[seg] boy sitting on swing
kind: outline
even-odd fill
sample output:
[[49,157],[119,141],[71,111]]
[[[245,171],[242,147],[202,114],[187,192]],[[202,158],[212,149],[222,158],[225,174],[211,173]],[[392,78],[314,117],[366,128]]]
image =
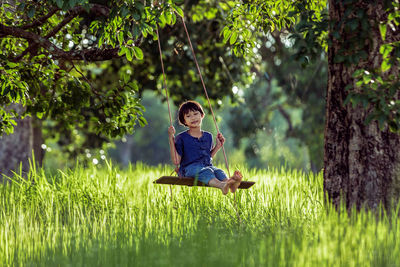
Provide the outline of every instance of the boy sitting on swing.
[[230,189],[233,194],[240,185],[242,179],[242,175],[239,171],[235,171],[232,177],[228,179],[225,173],[221,170],[212,165],[212,159],[222,146],[226,140],[220,132],[216,139],[216,144],[212,148],[212,134],[201,130],[201,126],[204,115],[203,107],[196,101],[188,101],[181,104],[179,108],[178,115],[179,123],[189,128],[188,130],[177,135],[174,143],[175,128],[171,125],[168,130],[169,136],[170,151],[172,160],[175,165],[180,165],[178,176],[192,177],[196,178],[201,182],[210,186],[220,188],[223,194],[226,195]]

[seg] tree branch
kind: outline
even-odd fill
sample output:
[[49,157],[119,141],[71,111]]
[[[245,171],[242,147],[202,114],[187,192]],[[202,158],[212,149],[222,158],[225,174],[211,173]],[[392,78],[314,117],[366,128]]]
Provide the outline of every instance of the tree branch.
[[[52,55],[53,59],[61,59],[70,61],[75,60],[84,60],[89,62],[98,61],[109,60],[113,58],[119,58],[118,54],[119,48],[102,49],[96,48],[81,50],[65,51],[59,48],[47,39],[53,36],[75,17],[80,14],[87,11],[81,6],[77,6],[70,11],[63,21],[58,24],[55,28],[44,37],[29,31],[24,30],[24,28],[20,26],[17,27],[0,24],[0,36],[5,36],[10,35],[17,38],[26,39],[30,44],[28,48],[19,56],[12,60],[16,62],[22,59],[24,55],[33,50],[42,47],[48,51]],[[108,7],[97,4],[93,4],[91,10],[97,16],[107,16],[110,11]],[[138,38],[134,44],[138,45],[141,43],[141,38]],[[40,19],[43,21],[44,17]]]
[[100,92],[99,94],[94,88],[92,84],[84,74],[77,68],[76,67],[74,63],[73,62],[72,60],[71,63],[73,67],[84,79],[89,85],[92,90],[95,94],[95,95],[100,96]]
[[287,122],[288,124],[288,128],[287,132],[289,132],[290,133],[293,129],[293,127],[290,116],[284,109],[280,104],[278,107],[279,112],[280,112]]
[[97,61],[108,60],[114,58],[120,57],[118,53],[119,48],[103,49],[96,48],[83,50],[64,51],[64,50],[59,48],[51,42],[43,37],[34,33],[23,30],[21,28],[17,27],[6,26],[0,23],[0,34],[11,35],[18,38],[22,38],[36,44],[40,47],[45,48],[53,57],[53,59],[76,60]]
[[[63,28],[67,24],[77,16],[82,13],[84,13],[87,11],[81,6],[76,6],[69,11],[67,16],[43,38],[48,39],[53,36]],[[90,11],[92,11],[98,16],[108,16],[109,12],[110,12],[109,8],[98,4],[93,4],[93,5]],[[37,52],[38,46],[38,42],[31,42],[27,49],[22,52],[19,56],[15,57],[12,61],[17,62],[21,60],[26,54],[31,53],[36,50]],[[38,20],[45,22],[46,19],[50,17],[59,9],[53,8],[48,14],[40,19]],[[23,29],[25,28],[21,27]]]
[[47,14],[42,17],[37,19],[31,23],[24,25],[17,26],[20,27],[22,29],[27,29],[32,28],[43,25],[48,19],[58,11],[60,10],[60,9],[56,7],[52,7]]
[[81,7],[76,7],[74,8],[68,12],[68,15],[64,18],[62,22],[61,22],[48,33],[45,37],[47,39],[53,36],[58,32],[67,24],[78,15],[81,13],[83,8]]

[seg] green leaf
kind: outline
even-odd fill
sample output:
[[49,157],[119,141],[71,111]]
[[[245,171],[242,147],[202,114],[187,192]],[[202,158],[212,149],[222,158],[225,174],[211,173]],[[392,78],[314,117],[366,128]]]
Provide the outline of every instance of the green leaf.
[[37,112],[36,115],[39,119],[42,119],[45,113],[43,112]]
[[125,72],[123,75],[123,79],[125,83],[128,83],[130,79],[130,76]]
[[232,49],[236,57],[237,55],[238,57],[238,50],[236,45],[235,47],[232,48],[234,49]]
[[369,125],[372,120],[376,118],[375,117],[374,113],[370,113],[372,114],[369,114],[366,118],[364,122],[365,125]]
[[133,57],[131,49],[126,48],[125,51],[126,57],[128,61],[132,61]]
[[34,16],[36,10],[34,6],[32,7],[30,7],[27,13],[28,17],[31,18]]
[[351,100],[352,95],[350,94],[349,93],[343,103],[345,105],[347,105]]
[[143,117],[139,117],[138,120],[141,127],[143,127],[147,124],[147,120]]
[[364,72],[364,70],[362,69],[357,69],[352,75],[353,78],[357,78],[361,77],[361,76]]
[[133,82],[128,83],[128,87],[129,85],[132,89],[133,90],[136,92],[139,91],[139,87],[136,82],[137,81],[133,81]]
[[23,2],[22,3],[18,5],[17,10],[22,11],[24,10],[26,4],[27,3]]
[[383,129],[386,121],[387,121],[387,116],[381,113],[378,117],[379,127],[381,129]]
[[148,35],[146,28],[142,28],[142,31],[141,32],[144,38],[145,36],[145,39]]
[[233,45],[236,41],[238,37],[238,33],[237,32],[233,32],[230,38],[230,44]]
[[232,31],[228,28],[226,28],[223,33],[224,36],[223,43],[226,43],[227,41],[230,37],[232,33]]
[[386,37],[387,25],[384,23],[383,23],[379,25],[380,33],[383,41],[385,41]]
[[178,14],[180,17],[184,17],[184,13],[182,9],[183,8],[178,7],[180,6],[175,6],[175,10]]
[[365,75],[364,74],[363,79],[364,84],[368,84],[372,79],[371,75]]
[[125,54],[126,52],[126,48],[125,47],[121,47],[118,53],[118,56],[121,56]]
[[14,68],[18,66],[18,64],[16,63],[11,62],[7,62],[7,66],[11,68]]
[[143,58],[143,52],[139,47],[135,46],[134,48],[133,46],[133,51],[136,58],[140,60],[144,59]]
[[386,59],[387,57],[393,49],[393,46],[389,44],[383,44],[385,45],[381,45],[379,50],[382,55],[383,59]]
[[98,42],[98,46],[100,49],[104,41],[104,37],[102,34],[101,37],[100,37]]
[[171,22],[173,26],[176,22],[176,17],[175,13],[172,13],[172,22]]
[[139,11],[136,9],[135,9],[133,13],[133,18],[138,21],[139,20],[141,19],[141,15]]
[[76,4],[78,1],[79,0],[69,0],[69,4],[72,9]]
[[340,63],[345,61],[345,57],[339,54],[338,54],[334,56],[334,63]]
[[144,5],[139,1],[135,1],[135,7],[141,12],[143,12],[145,9]]
[[380,84],[383,84],[384,82],[381,76],[377,76],[376,79]]
[[139,26],[138,27],[135,23],[132,27],[133,35],[135,39],[138,38],[141,32]]
[[128,82],[128,86],[130,86],[133,90],[137,92],[139,89],[139,88],[136,82],[134,81],[129,83]]
[[121,45],[122,45],[124,40],[123,33],[121,30],[118,34],[118,40],[120,44]]
[[168,11],[166,12],[165,13],[165,17],[167,24],[171,25],[172,23],[172,16],[170,12]]
[[121,9],[120,13],[123,18],[127,16],[129,12],[129,9],[125,6],[124,5]]
[[345,91],[347,91],[353,88],[353,85],[352,84],[348,84],[347,86],[346,84]]
[[220,36],[224,36],[225,38],[226,32],[230,29],[226,26],[225,26],[220,33]]
[[385,72],[391,68],[391,65],[389,59],[386,59],[382,61],[381,67],[381,71],[384,72]]
[[58,8],[62,8],[63,6],[63,0],[56,0],[56,3]]
[[268,23],[267,25],[267,18],[265,21],[267,26],[268,24],[270,27],[270,32],[274,32],[275,30],[275,24],[273,23]]

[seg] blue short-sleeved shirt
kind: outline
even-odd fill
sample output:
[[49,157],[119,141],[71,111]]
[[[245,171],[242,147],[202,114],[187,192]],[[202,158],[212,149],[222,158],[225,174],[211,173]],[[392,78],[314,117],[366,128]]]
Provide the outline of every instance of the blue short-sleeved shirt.
[[187,130],[177,135],[175,139],[175,145],[177,152],[181,157],[180,169],[183,171],[185,167],[194,163],[197,163],[204,166],[211,166],[212,164],[211,152],[212,146],[212,140],[213,138],[211,133],[202,130],[203,135],[199,138],[194,137],[189,134]]

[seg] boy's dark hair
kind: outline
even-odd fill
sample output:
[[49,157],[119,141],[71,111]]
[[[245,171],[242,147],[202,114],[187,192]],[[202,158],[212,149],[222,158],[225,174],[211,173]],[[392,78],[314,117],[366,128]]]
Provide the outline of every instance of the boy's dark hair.
[[192,100],[190,100],[181,104],[178,111],[178,116],[179,122],[181,125],[188,126],[185,124],[184,115],[188,113],[190,112],[188,111],[199,111],[203,117],[204,113],[202,106],[197,102]]

